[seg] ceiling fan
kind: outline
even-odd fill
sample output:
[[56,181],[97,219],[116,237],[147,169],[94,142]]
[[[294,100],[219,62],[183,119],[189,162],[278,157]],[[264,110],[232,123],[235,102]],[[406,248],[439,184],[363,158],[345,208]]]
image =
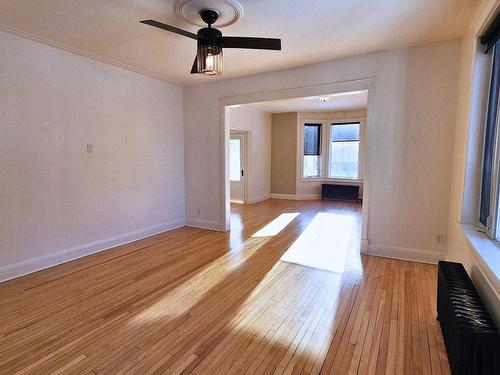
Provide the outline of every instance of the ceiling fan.
[[212,9],[202,9],[199,13],[202,19],[209,27],[202,28],[195,34],[185,30],[153,20],[143,20],[139,22],[159,28],[197,40],[197,53],[191,70],[191,74],[215,75],[222,73],[223,53],[223,48],[237,48],[252,49],[275,50],[281,50],[281,40],[273,38],[241,37],[222,36],[222,32],[212,27],[219,17],[219,11]]

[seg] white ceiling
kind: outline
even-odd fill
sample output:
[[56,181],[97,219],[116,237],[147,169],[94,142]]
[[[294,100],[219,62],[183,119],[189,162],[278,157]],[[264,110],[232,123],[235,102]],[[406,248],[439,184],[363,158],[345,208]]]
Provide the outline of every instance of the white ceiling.
[[272,113],[295,112],[319,111],[323,112],[355,110],[360,109],[365,109],[367,106],[368,92],[365,90],[361,91],[350,92],[328,95],[329,99],[325,102],[321,101],[319,96],[315,96],[302,98],[297,98],[284,100],[247,104],[250,107]]
[[[227,49],[224,54],[224,73],[221,78],[227,78],[286,68],[356,54],[459,36],[476,10],[479,0],[240,0],[245,14],[236,24],[222,29],[224,35],[267,37],[281,37],[283,52]],[[176,14],[172,0],[0,0],[0,29],[28,36],[67,49],[162,79],[187,85],[215,79],[188,74],[196,51],[194,40],[141,24],[138,20],[150,18],[195,32],[197,28]]]

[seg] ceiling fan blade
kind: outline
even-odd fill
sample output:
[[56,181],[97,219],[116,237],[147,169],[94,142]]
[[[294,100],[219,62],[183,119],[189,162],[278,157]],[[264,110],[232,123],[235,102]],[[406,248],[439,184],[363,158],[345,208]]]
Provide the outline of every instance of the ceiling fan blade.
[[188,37],[192,39],[197,40],[197,35],[193,33],[183,30],[179,28],[162,23],[157,21],[151,20],[142,20],[141,23],[149,25],[155,27],[178,34]]
[[253,49],[276,50],[281,50],[281,39],[269,38],[247,37],[226,37],[222,36],[222,44],[223,48],[238,48]]
[[193,63],[192,68],[190,73],[193,74],[194,74],[198,73],[197,60],[197,56],[196,56]]

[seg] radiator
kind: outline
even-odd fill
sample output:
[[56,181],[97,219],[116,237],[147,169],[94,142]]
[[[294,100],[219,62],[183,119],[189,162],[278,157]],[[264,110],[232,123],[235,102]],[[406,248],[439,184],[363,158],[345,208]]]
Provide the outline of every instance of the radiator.
[[463,265],[459,263],[440,261],[438,267],[437,306],[438,319],[440,323],[452,374],[457,375],[500,375],[500,334],[491,319]]
[[322,199],[350,200],[354,200],[359,201],[359,186],[351,185],[342,185],[326,184],[322,184],[322,191],[321,195]]

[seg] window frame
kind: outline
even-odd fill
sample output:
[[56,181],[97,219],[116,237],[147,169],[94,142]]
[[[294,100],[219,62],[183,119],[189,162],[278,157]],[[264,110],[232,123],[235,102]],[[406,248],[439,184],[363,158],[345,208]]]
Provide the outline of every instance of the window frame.
[[492,190],[493,198],[490,205],[490,214],[492,209],[493,209],[491,224],[488,229],[487,235],[498,245],[500,245],[500,231],[498,231],[500,205],[500,133],[500,94],[497,103],[497,113],[495,125],[496,129],[494,151],[493,158],[494,156],[494,171],[492,174]]
[[497,46],[492,49],[490,68],[490,72],[486,96],[487,98],[487,104],[483,116],[482,144],[481,151],[481,159],[479,181],[479,196],[475,227],[479,231],[484,233],[493,241],[500,246],[500,234],[497,228],[500,218],[499,210],[500,208],[500,150],[500,93],[498,94],[496,106],[496,112],[493,126],[494,138],[492,144],[492,158],[489,199],[489,210],[486,224],[482,222],[481,216],[482,212],[483,190],[483,184],[484,162],[486,149],[487,123],[489,118],[490,104],[490,98],[492,83],[495,78],[493,73],[495,68],[495,64],[497,64],[496,69],[500,77],[500,44],[497,42]]
[[[331,179],[352,180],[359,180],[363,178],[362,169],[363,154],[362,133],[362,126],[361,121],[353,121],[347,122],[342,119],[342,122],[334,121],[329,123],[328,142],[327,158],[328,160],[326,172],[326,177]],[[330,161],[332,139],[331,138],[332,129],[334,126],[345,125],[350,125],[353,124],[359,124],[358,151],[358,170],[357,177],[334,176],[330,175]]]
[[[357,113],[352,116],[341,116],[333,114],[323,113],[314,114],[313,112],[305,112],[298,116],[297,136],[299,141],[297,152],[299,153],[297,162],[298,166],[297,177],[300,182],[317,181],[356,183],[362,183],[364,174],[365,133],[366,121],[366,115],[362,114],[358,115]],[[354,123],[360,123],[360,140],[358,160],[359,164],[358,169],[358,178],[341,178],[329,176],[330,133],[332,124],[340,124],[343,123],[349,124]],[[311,124],[321,124],[320,151],[321,149],[320,160],[320,176],[304,177],[304,125]]]
[[[301,141],[302,139],[301,146],[301,177],[308,179],[320,178],[323,173],[323,147],[324,143],[323,141],[324,123],[319,121],[310,121],[302,123],[301,134],[302,134]],[[312,126],[319,127],[318,141],[318,145],[319,154],[305,154],[305,126]],[[312,176],[304,176],[304,162],[305,156],[319,156],[319,166],[318,175]]]

